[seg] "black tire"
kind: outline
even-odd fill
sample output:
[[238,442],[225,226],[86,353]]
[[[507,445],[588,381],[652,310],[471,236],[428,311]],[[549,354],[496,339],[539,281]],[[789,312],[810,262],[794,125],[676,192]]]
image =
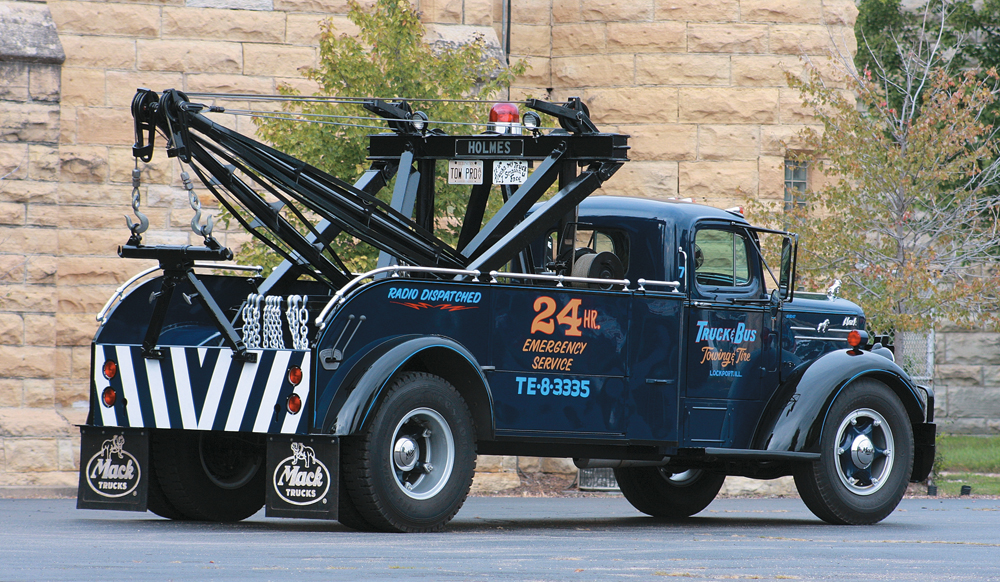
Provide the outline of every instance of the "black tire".
[[911,424],[899,397],[884,384],[876,380],[866,378],[855,382],[845,388],[830,407],[820,443],[821,458],[814,462],[797,466],[794,475],[795,483],[803,502],[820,519],[833,524],[865,525],[877,523],[894,511],[906,490],[913,464],[913,437]]
[[167,498],[160,484],[158,476],[155,469],[155,460],[152,456],[153,452],[151,445],[150,455],[151,454],[148,471],[147,500],[147,509],[156,515],[167,519],[176,520],[183,520],[187,519],[184,514],[177,510]]
[[402,375],[393,382],[369,425],[355,438],[344,441],[343,454],[344,481],[354,505],[364,520],[377,530],[395,532],[424,532],[440,530],[461,508],[471,487],[476,461],[474,428],[468,408],[461,396],[450,383],[435,375],[409,372]]
[[240,521],[256,513],[264,504],[265,492],[265,442],[262,435],[216,432],[188,431],[157,431],[151,440],[155,469],[163,494],[170,505],[186,518],[194,520],[225,522]]
[[[373,526],[365,520],[351,498],[346,483],[346,475],[342,463],[339,481],[338,506],[338,521],[346,527],[359,531],[374,531]],[[356,437],[344,437],[341,441],[341,448],[350,448],[350,442]]]
[[667,519],[680,519],[689,517],[703,510],[714,500],[725,480],[725,475],[697,469],[676,472],[666,467],[626,467],[613,470],[619,487],[624,496],[637,510],[655,517]]

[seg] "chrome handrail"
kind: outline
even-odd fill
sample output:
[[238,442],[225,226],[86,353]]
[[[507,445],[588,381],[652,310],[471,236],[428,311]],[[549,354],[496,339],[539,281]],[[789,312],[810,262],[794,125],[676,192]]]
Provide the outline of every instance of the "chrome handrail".
[[[104,323],[108,312],[115,301],[121,298],[127,288],[140,279],[151,273],[160,270],[161,266],[157,266],[148,268],[130,278],[120,286],[115,291],[97,315],[96,320],[102,324]],[[258,273],[262,272],[263,267],[258,266],[229,265],[213,263],[203,263],[195,262],[194,267],[198,268],[217,269],[241,271],[253,271]]]
[[623,285],[623,290],[627,291],[630,284],[629,279],[608,279],[557,275],[535,274],[514,273],[494,271],[490,271],[491,283],[497,282],[497,277],[534,280],[557,281],[557,287],[563,287],[564,282],[575,283],[573,282],[604,285]]
[[678,292],[681,285],[679,281],[668,281],[648,280],[643,278],[637,279],[638,291],[645,291],[644,285],[666,286],[671,287],[674,292]]
[[357,286],[364,280],[383,273],[393,273],[393,277],[397,277],[402,272],[418,272],[479,277],[482,273],[478,270],[469,270],[435,267],[428,267],[397,265],[392,265],[375,269],[357,276],[345,285],[334,294],[314,321],[319,331],[325,329],[325,320],[329,312],[337,305],[344,300],[347,293]]

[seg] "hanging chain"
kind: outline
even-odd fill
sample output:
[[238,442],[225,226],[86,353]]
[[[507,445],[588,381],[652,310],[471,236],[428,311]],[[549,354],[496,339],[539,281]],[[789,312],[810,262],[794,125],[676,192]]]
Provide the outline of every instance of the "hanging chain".
[[147,230],[149,225],[149,220],[139,209],[141,204],[140,197],[141,171],[138,167],[138,157],[135,160],[135,167],[132,172],[132,188],[131,205],[135,216],[139,219],[138,223],[133,224],[130,218],[126,214],[125,219],[127,225],[132,234],[129,244],[140,244],[141,240],[141,234]]
[[200,200],[194,192],[194,187],[189,175],[186,171],[182,171],[180,175],[183,185],[188,194],[190,207],[194,210],[194,215],[191,221],[191,228],[194,233],[206,238],[211,236],[213,229],[213,223],[214,217],[209,214],[206,225],[200,225],[202,207]]

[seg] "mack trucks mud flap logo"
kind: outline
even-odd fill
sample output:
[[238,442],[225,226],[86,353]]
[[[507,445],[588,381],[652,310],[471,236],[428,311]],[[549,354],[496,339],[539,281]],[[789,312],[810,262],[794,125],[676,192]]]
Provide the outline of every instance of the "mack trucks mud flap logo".
[[140,481],[140,464],[136,458],[125,449],[125,437],[121,435],[115,435],[104,441],[99,451],[91,457],[87,464],[85,473],[88,486],[96,493],[102,496],[110,498],[118,498],[126,496],[134,492]]
[[325,464],[317,458],[314,449],[299,442],[291,442],[290,447],[292,455],[279,462],[273,473],[273,480],[274,490],[282,500],[290,504],[301,506],[305,506],[313,504],[324,498],[329,490],[331,479],[330,473]]

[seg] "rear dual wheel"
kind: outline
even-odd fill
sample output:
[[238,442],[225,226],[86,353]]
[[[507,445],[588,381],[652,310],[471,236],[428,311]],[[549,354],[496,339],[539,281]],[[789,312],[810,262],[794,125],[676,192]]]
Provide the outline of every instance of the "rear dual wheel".
[[625,467],[614,470],[619,487],[624,496],[637,510],[655,517],[667,519],[682,519],[698,513],[707,507],[717,495],[725,480],[725,475],[696,469],[678,471],[665,467]]
[[343,480],[356,513],[346,517],[354,523],[359,516],[364,522],[356,525],[341,520],[351,527],[368,525],[375,530],[401,532],[422,532],[439,530],[458,513],[470,490],[476,462],[475,437],[471,415],[463,399],[452,385],[440,377],[425,373],[408,372],[402,375],[393,382],[371,422],[361,434],[343,442]]
[[184,519],[225,522],[240,521],[256,513],[264,505],[265,489],[265,443],[262,436],[238,433],[160,430],[153,433],[151,441],[155,485],[151,483],[149,508],[156,514],[173,519]]

